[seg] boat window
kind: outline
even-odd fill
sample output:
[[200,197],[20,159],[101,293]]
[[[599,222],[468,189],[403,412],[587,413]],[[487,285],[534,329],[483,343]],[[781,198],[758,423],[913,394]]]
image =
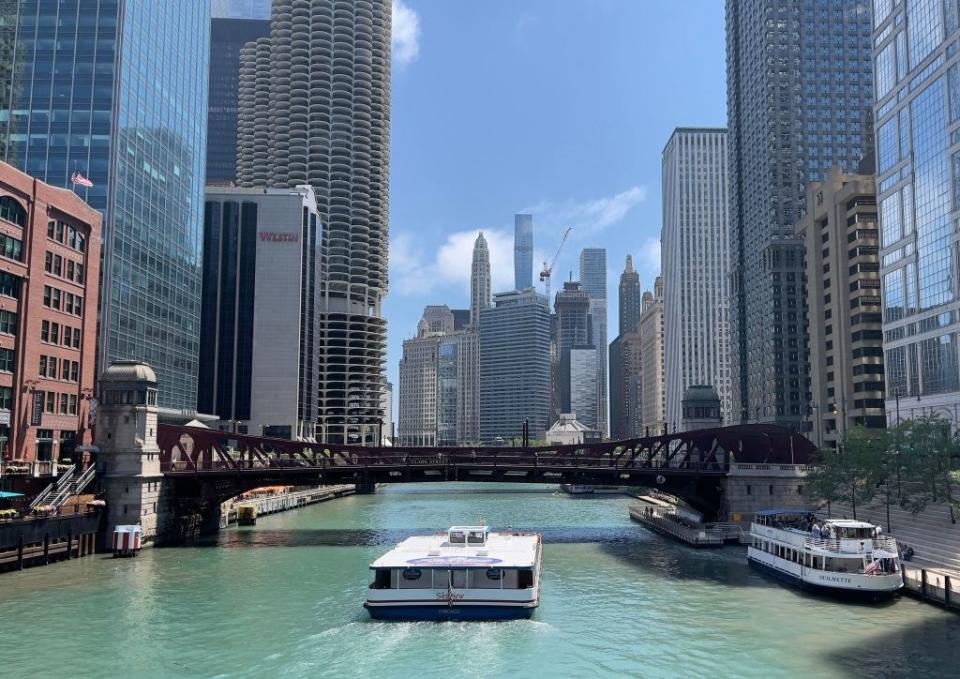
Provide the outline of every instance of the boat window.
[[481,545],[485,543],[485,533],[482,531],[471,531],[468,533],[467,540],[468,544],[479,544]]
[[480,589],[500,589],[501,583],[503,572],[499,569],[472,569],[469,574],[469,587]]
[[452,544],[465,544],[465,534],[460,531],[451,531],[449,534],[449,542]]
[[415,568],[408,568],[403,570],[402,574],[403,580],[418,580],[422,578],[422,573],[421,569]]
[[391,588],[391,571],[388,569],[377,569],[374,574],[374,581],[371,586],[373,589],[387,589]]
[[532,569],[520,569],[518,573],[518,589],[527,589],[533,587],[533,573]]
[[417,568],[408,568],[401,571],[401,577],[398,582],[399,588],[404,589],[408,589],[431,588],[431,575],[429,570],[424,570]]
[[452,586],[455,588],[467,588],[467,569],[457,569],[452,571]]

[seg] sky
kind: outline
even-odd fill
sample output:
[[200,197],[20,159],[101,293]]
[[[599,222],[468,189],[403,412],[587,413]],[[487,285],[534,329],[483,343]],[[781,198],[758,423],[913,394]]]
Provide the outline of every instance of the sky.
[[552,258],[566,226],[574,227],[553,272],[551,296],[571,274],[577,280],[579,251],[585,247],[606,247],[608,272],[608,343],[618,328],[617,284],[627,254],[631,254],[646,290],[660,271],[661,153],[674,128],[686,126],[722,126],[726,125],[724,13],[722,0],[473,0],[394,0],[390,197],[390,285],[383,309],[388,322],[388,373],[396,399],[403,340],[413,336],[425,304],[468,308],[472,244],[482,229],[491,250],[493,293],[513,289],[513,215],[520,211],[534,214],[534,280],[544,261]]

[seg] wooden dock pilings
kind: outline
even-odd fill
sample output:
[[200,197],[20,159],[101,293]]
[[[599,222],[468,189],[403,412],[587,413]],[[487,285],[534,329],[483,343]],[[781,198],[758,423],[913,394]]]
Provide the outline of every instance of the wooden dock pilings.
[[95,553],[96,538],[101,518],[99,511],[93,511],[83,514],[67,515],[7,521],[0,524],[0,571],[19,570],[28,567],[48,564],[54,561],[83,557]]

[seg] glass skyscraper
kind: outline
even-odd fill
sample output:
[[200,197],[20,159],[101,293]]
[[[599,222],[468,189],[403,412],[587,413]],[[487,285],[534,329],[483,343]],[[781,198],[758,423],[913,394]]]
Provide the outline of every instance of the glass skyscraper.
[[241,51],[245,44],[270,35],[270,0],[242,0],[214,2],[211,24],[206,172],[206,182],[212,184],[228,184],[237,181],[237,128]]
[[531,214],[515,214],[515,221],[514,263],[515,275],[515,290],[521,290],[533,287],[533,219]]
[[[206,124],[210,4],[191,0],[136,2],[127,0],[25,0],[0,2],[0,158],[50,184],[71,188],[104,215],[99,355],[101,369],[115,359],[132,358],[146,361],[158,372],[161,407],[192,411],[196,405],[200,302],[200,258]],[[71,173],[79,172],[94,183],[92,187],[71,186]]]
[[550,425],[551,405],[551,314],[546,298],[531,289],[494,294],[494,306],[481,310],[479,340],[480,355],[479,386],[480,408],[480,440],[486,443],[521,439],[523,420],[528,420],[531,438],[542,438]]
[[729,146],[732,410],[735,421],[777,423],[797,430],[811,427],[802,242],[793,235],[793,226],[804,214],[806,182],[822,179],[832,165],[853,173],[870,145],[873,98],[869,4],[862,0],[726,0],[728,142]]
[[876,181],[879,212],[887,421],[896,422],[897,397],[911,397],[898,405],[901,419],[933,414],[950,419],[956,428],[960,403],[957,338],[960,327],[960,290],[958,285],[957,210],[960,204],[960,52],[958,48],[960,17],[956,0],[874,0],[873,54],[876,71]]
[[603,435],[607,434],[607,277],[606,250],[602,248],[583,248],[579,258],[579,271],[581,286],[589,294],[592,325],[593,342],[596,352],[597,374],[597,391],[596,398],[597,418],[596,427]]

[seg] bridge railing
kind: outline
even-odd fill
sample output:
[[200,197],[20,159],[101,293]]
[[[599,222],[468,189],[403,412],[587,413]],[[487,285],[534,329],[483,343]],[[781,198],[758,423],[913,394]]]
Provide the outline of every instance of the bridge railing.
[[163,461],[161,469],[166,472],[223,471],[352,468],[362,469],[379,468],[434,468],[452,466],[464,468],[525,469],[597,469],[634,470],[640,469],[700,472],[709,471],[720,472],[724,470],[722,463],[682,460],[660,460],[620,458],[608,455],[584,455],[502,452],[493,453],[468,450],[461,452],[441,451],[431,454],[418,451],[410,453],[392,452],[352,453],[340,456],[320,456],[312,458],[282,453],[265,453],[261,451],[254,456],[241,451],[223,450],[215,457]]

